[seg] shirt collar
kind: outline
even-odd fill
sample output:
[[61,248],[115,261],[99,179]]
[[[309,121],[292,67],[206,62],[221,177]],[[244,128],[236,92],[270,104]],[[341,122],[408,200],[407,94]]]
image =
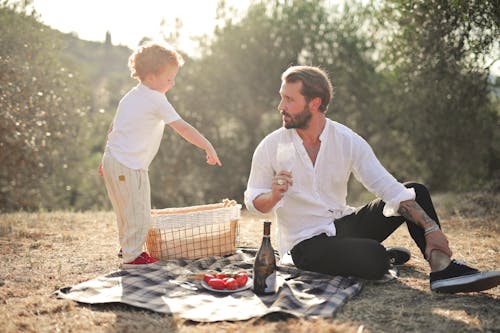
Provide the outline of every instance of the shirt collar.
[[[319,140],[324,143],[329,134],[330,124],[331,122],[327,117],[326,120],[324,128],[319,137]],[[296,142],[302,143],[303,141],[296,131],[296,129],[292,129],[292,140]]]
[[323,130],[319,137],[319,139],[321,142],[325,142],[326,138],[328,137],[330,125],[330,122],[328,118],[326,118],[325,121],[325,125]]
[[149,93],[157,94],[162,96],[166,96],[165,95],[158,91],[151,88],[144,84],[145,83],[140,82],[137,86],[138,89],[145,91]]

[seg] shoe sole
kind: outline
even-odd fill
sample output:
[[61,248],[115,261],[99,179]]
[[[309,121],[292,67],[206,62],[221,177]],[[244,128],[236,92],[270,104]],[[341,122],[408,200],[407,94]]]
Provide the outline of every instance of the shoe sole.
[[493,272],[482,272],[474,274],[431,282],[431,290],[432,290],[438,293],[449,293],[472,292],[477,292],[490,289],[495,287],[500,284],[500,271]]
[[411,258],[411,254],[409,250],[403,247],[387,247],[386,251],[389,257],[390,263],[393,265],[401,265],[407,262]]
[[370,281],[376,284],[382,284],[398,279],[399,275],[399,270],[397,267],[393,266],[392,267],[388,269],[388,270],[381,279],[376,280],[372,280]]

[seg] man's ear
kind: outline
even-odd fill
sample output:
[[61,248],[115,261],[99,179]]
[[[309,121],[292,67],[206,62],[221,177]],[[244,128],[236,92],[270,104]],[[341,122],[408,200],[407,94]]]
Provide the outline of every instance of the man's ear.
[[320,97],[314,97],[309,103],[309,107],[315,110],[320,111],[320,107],[322,103],[322,101]]

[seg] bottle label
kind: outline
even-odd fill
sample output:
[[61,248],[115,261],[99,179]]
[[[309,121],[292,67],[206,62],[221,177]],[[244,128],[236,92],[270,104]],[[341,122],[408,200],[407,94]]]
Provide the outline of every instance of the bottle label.
[[276,289],[276,271],[275,271],[267,277],[265,281],[265,286],[266,286],[264,290],[265,293],[275,293]]

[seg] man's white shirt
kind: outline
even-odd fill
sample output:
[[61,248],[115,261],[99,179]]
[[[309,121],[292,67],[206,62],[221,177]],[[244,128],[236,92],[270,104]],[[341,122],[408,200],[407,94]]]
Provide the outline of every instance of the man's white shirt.
[[415,198],[415,192],[397,181],[380,163],[368,143],[360,136],[342,124],[326,119],[325,127],[319,138],[321,142],[320,148],[314,166],[306,151],[301,138],[294,129],[281,128],[271,133],[263,139],[254,152],[251,170],[245,196],[245,204],[248,210],[260,213],[252,203],[257,196],[271,191],[272,178],[283,169],[277,158],[278,145],[292,143],[295,148],[295,156],[292,170],[293,183],[274,209],[278,227],[277,238],[278,250],[281,257],[301,241],[323,233],[333,237],[336,233],[334,221],[355,211],[354,207],[348,206],[346,202],[349,178],[352,173],[367,189],[386,202],[383,212],[385,216],[397,216],[400,202]]

